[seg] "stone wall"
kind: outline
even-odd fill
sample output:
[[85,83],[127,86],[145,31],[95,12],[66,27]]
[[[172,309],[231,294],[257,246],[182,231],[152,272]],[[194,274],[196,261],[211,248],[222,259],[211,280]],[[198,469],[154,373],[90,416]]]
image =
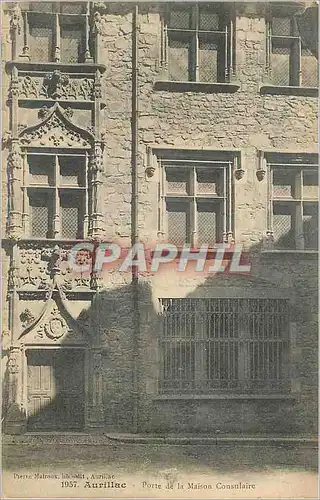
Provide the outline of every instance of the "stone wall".
[[[298,95],[263,95],[258,91],[265,77],[265,19],[263,13],[251,6],[250,12],[239,9],[236,19],[236,63],[234,80],[240,85],[235,93],[189,89],[185,91],[158,90],[154,83],[164,78],[160,62],[161,23],[162,7],[152,3],[139,6],[138,55],[138,94],[139,108],[138,131],[139,148],[138,155],[138,240],[149,243],[157,241],[157,208],[159,168],[150,179],[145,174],[147,148],[200,149],[240,149],[243,178],[235,180],[235,239],[250,252],[253,264],[252,275],[256,284],[268,279],[268,293],[285,288],[292,297],[292,352],[295,362],[293,381],[295,399],[254,401],[214,399],[161,400],[157,397],[158,341],[160,330],[158,299],[162,297],[211,296],[221,290],[225,293],[239,285],[238,279],[188,275],[181,277],[171,271],[152,277],[141,277],[139,288],[140,333],[138,337],[138,357],[134,351],[134,316],[131,277],[129,273],[107,272],[104,277],[104,287],[94,299],[90,312],[99,318],[102,350],[103,398],[106,430],[132,431],[134,418],[133,392],[139,390],[139,430],[147,432],[176,432],[289,433],[296,432],[309,434],[315,430],[316,420],[317,377],[316,296],[317,286],[316,255],[260,254],[261,242],[267,228],[267,178],[259,181],[256,175],[259,150],[282,151],[308,153],[317,151],[317,98]],[[108,67],[101,82],[107,106],[101,111],[106,137],[103,197],[104,202],[105,240],[119,241],[122,246],[130,246],[131,224],[131,164],[132,4],[109,4],[103,16],[100,52],[100,61]],[[137,367],[137,387],[134,387],[133,366]],[[239,287],[250,288],[249,283],[242,283]]]

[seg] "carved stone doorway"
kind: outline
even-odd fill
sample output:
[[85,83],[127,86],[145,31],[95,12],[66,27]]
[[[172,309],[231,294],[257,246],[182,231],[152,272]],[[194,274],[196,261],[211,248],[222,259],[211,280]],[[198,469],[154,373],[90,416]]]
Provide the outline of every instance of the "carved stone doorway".
[[79,431],[83,430],[85,422],[85,362],[84,349],[59,349],[30,349],[26,351],[27,361],[27,427],[29,431],[49,431],[68,430]]

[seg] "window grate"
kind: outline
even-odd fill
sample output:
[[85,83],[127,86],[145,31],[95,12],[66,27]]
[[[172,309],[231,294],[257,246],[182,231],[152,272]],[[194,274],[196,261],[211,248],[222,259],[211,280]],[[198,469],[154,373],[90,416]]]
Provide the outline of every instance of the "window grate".
[[159,382],[160,393],[182,392],[220,392],[236,390],[242,392],[270,391],[274,392],[285,391],[288,387],[288,378],[286,374],[286,365],[288,346],[288,302],[283,299],[159,299],[162,307],[163,328],[160,340],[161,360],[161,376]]

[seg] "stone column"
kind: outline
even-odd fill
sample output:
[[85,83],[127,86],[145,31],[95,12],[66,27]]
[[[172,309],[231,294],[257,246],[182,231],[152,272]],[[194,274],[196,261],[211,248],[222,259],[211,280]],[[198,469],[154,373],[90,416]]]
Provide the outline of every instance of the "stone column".
[[103,232],[103,211],[102,188],[103,182],[102,178],[103,164],[103,160],[102,141],[95,141],[94,152],[90,159],[89,165],[89,169],[91,176],[92,203],[91,212],[91,217],[89,235],[94,239],[101,239]]
[[97,348],[92,348],[91,353],[91,362],[90,364],[91,368],[90,379],[89,388],[90,386],[89,395],[90,400],[88,406],[89,412],[88,419],[88,423],[89,427],[94,428],[102,428],[104,424],[103,391],[103,372],[102,353],[101,349]]
[[18,346],[11,346],[9,352],[9,356],[7,368],[8,372],[8,410],[5,419],[5,432],[8,434],[20,434],[26,431],[26,416],[21,404],[19,394],[21,386],[22,362],[22,357],[21,348]]

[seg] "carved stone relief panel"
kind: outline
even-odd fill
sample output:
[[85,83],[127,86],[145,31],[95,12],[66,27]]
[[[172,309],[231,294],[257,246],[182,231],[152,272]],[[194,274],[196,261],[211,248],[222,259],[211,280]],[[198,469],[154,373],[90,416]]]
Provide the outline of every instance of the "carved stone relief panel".
[[29,75],[24,75],[19,77],[19,95],[21,98],[48,99],[73,100],[77,101],[82,100],[92,101],[94,97],[94,82],[93,78],[84,77],[78,78],[62,73],[58,70],[40,77],[36,77]]

